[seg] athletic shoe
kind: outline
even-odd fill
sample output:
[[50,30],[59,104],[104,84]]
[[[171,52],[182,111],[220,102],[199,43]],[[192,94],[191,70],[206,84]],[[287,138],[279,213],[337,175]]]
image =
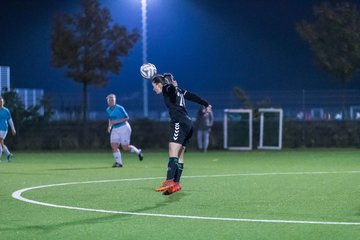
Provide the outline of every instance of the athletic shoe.
[[10,162],[12,160],[13,156],[13,155],[11,152],[8,156],[7,154],[7,161]]
[[123,167],[123,165],[119,163],[115,162],[112,167],[114,168],[118,168]]
[[140,162],[141,161],[142,161],[144,157],[143,156],[142,151],[140,148],[138,156]]
[[173,193],[181,190],[183,188],[181,187],[179,182],[175,182],[175,184],[172,189],[171,189]]
[[170,188],[175,184],[172,179],[170,180],[165,180],[160,187],[159,187],[154,190],[158,192],[168,190]]
[[165,191],[164,190],[163,195],[170,195],[176,192],[181,190],[182,189],[179,183],[180,182],[175,182],[174,185]]

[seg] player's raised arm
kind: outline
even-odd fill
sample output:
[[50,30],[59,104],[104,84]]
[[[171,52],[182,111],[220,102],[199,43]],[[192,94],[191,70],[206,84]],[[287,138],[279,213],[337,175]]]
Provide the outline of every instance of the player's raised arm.
[[207,101],[195,94],[191,92],[187,91],[186,91],[184,95],[184,98],[190,101],[195,102],[207,108],[207,107],[211,106]]

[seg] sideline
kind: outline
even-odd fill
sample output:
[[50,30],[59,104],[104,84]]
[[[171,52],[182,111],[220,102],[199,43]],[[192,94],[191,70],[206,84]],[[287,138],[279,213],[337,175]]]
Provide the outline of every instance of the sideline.
[[[134,178],[128,179],[106,180],[64,183],[44,185],[26,188],[18,190],[12,193],[12,197],[18,200],[34,204],[50,207],[60,208],[74,210],[95,212],[106,213],[130,215],[145,216],[160,217],[175,218],[190,219],[209,220],[228,221],[249,222],[272,223],[306,224],[335,225],[360,225],[360,222],[342,222],[320,221],[291,220],[262,219],[231,218],[196,216],[177,215],[165,214],[158,214],[134,212],[117,211],[85,208],[53,204],[34,200],[28,199],[22,196],[23,193],[29,191],[37,189],[52,187],[72,185],[82,184],[103,183],[114,182],[137,181],[163,179],[163,177],[153,177],[151,178]],[[338,172],[295,172],[273,173],[251,173],[235,174],[213,175],[189,176],[183,176],[183,178],[200,178],[223,177],[253,176],[283,175],[294,175],[317,174],[355,174],[360,173],[360,171],[342,171]]]

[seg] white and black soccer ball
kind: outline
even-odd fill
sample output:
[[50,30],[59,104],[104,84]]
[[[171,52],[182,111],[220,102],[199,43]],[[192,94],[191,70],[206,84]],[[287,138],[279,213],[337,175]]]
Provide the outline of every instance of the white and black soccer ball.
[[142,77],[146,79],[150,79],[155,75],[157,74],[157,70],[155,65],[151,63],[147,63],[143,64],[140,68],[140,72]]

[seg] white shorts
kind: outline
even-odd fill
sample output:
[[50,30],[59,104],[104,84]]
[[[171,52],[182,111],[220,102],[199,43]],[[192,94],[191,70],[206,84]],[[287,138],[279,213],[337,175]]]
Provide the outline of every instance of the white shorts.
[[132,131],[129,123],[127,121],[126,124],[122,126],[117,128],[113,128],[110,135],[110,143],[117,143],[123,145],[129,145],[130,143],[131,131]]
[[0,131],[0,139],[5,139],[8,132],[9,131]]

